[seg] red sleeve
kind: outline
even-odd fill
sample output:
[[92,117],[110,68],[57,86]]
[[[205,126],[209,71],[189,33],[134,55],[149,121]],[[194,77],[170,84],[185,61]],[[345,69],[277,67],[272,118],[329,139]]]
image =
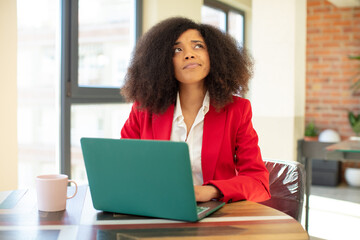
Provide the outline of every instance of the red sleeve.
[[138,104],[136,103],[134,103],[130,112],[129,117],[125,123],[121,131],[121,138],[127,138],[140,139],[140,130],[139,113],[138,108],[137,110]]
[[241,111],[238,116],[240,116],[240,120],[231,121],[231,124],[238,124],[235,139],[235,162],[236,176],[226,180],[212,180],[205,184],[211,184],[217,187],[222,192],[223,196],[222,202],[230,202],[242,200],[248,200],[258,202],[266,200],[270,198],[269,183],[269,174],[262,159],[260,150],[258,146],[258,136],[252,125],[251,118],[252,120],[252,114],[250,102],[247,99],[241,107]]

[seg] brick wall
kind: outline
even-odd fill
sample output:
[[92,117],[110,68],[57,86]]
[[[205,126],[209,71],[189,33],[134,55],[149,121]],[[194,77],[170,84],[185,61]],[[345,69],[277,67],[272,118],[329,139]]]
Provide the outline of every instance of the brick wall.
[[331,129],[337,130],[343,139],[355,135],[350,126],[347,118],[348,110],[351,110],[358,114],[360,113],[360,91],[354,93],[350,88],[353,76],[360,71],[360,66],[359,61],[348,59],[348,55],[360,55],[360,7],[346,8],[339,8],[324,0],[307,0],[307,51],[306,94],[306,109],[305,116],[306,124],[313,120],[320,130]]

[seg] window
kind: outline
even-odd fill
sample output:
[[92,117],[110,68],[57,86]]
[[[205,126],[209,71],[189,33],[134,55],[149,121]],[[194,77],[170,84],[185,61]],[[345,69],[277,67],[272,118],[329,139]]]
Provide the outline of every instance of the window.
[[[63,111],[62,119],[63,131],[61,145],[63,150],[61,171],[69,175],[79,183],[86,183],[87,179],[80,144],[80,137],[96,137],[119,138],[121,127],[127,118],[132,104],[123,103],[120,91],[135,42],[141,31],[140,21],[141,11],[141,1],[129,0],[79,0],[79,4],[64,4],[64,15],[71,13],[70,19],[78,19],[69,23],[63,22],[65,26],[70,24],[70,29],[65,29],[62,35],[64,38],[63,47],[68,50],[69,55],[63,59],[64,74],[62,78],[62,85],[68,88],[62,92],[62,104]],[[77,51],[71,51],[74,46]],[[66,65],[69,60],[70,66]],[[71,39],[68,43],[66,39]]]
[[201,14],[203,23],[209,24],[218,28],[224,32],[227,32],[233,36],[242,47],[245,41],[244,39],[245,13],[242,11],[217,1],[213,0],[204,0],[204,5],[203,5]]
[[86,176],[79,142],[81,137],[99,137],[120,138],[120,130],[130,111],[130,104],[124,103],[119,90],[122,85],[127,66],[130,59],[130,54],[141,31],[141,0],[60,0],[56,1],[42,0],[35,0],[30,3],[26,0],[18,0],[18,122],[19,162],[19,188],[30,187],[35,176],[43,173],[60,172],[67,174],[79,183],[86,182]]
[[211,7],[204,5],[202,8],[202,22],[209,24],[218,28],[224,32],[226,32],[226,13],[223,11],[222,10]]
[[39,174],[55,172],[59,171],[58,165],[59,127],[58,129],[59,102],[57,98],[59,95],[59,59],[59,40],[58,38],[60,30],[59,23],[60,7],[59,2],[55,1],[37,0],[32,1],[22,0],[17,0],[18,30],[18,74],[17,84],[18,94],[18,165],[19,177],[18,182],[19,188],[26,188],[33,183],[32,180]]
[[119,88],[122,84],[126,71],[131,52],[135,41],[135,11],[133,11],[133,1],[109,1],[87,0],[79,0],[78,23],[78,44],[79,48],[78,53],[78,83],[80,87],[84,87],[88,86],[93,87],[114,87]]

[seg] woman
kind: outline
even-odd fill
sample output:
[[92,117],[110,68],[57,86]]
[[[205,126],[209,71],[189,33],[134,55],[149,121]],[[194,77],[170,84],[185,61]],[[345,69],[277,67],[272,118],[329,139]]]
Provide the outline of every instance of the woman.
[[235,41],[229,36],[211,26],[203,24],[198,24],[186,18],[169,18],[152,27],[138,42],[125,81],[122,93],[128,101],[135,101],[130,114],[121,132],[121,138],[153,139],[160,140],[183,141],[188,143],[193,176],[196,200],[202,202],[217,199],[227,202],[243,200],[248,200],[260,202],[270,198],[268,178],[268,173],[262,160],[257,135],[251,124],[252,113],[249,101],[235,95],[245,94],[248,89],[248,83],[252,73],[252,61],[243,48],[238,48]]

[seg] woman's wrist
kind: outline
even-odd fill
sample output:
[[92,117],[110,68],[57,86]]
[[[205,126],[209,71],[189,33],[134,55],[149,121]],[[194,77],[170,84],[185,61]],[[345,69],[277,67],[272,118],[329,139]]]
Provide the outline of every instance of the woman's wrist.
[[211,191],[212,191],[211,195],[213,196],[213,199],[219,199],[223,197],[223,196],[222,192],[214,185],[210,184],[209,185],[205,185],[211,187]]

